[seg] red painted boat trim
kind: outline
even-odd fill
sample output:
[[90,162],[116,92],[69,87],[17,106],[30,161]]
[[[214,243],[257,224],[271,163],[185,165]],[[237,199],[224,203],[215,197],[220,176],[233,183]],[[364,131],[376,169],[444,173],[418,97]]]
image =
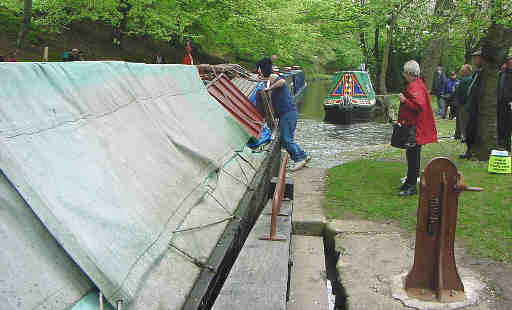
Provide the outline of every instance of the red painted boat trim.
[[225,74],[221,74],[207,85],[207,89],[211,96],[212,96],[235,117],[251,136],[255,137],[259,137],[263,126],[264,121],[262,116],[249,100],[229,79]]

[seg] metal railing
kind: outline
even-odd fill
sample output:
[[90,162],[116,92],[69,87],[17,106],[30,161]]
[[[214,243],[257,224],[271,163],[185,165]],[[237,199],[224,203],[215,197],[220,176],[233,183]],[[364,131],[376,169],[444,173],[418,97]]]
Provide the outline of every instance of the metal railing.
[[277,236],[277,216],[281,215],[281,203],[284,197],[285,187],[286,170],[286,166],[288,161],[288,153],[285,153],[282,157],[281,164],[278,177],[278,181],[276,185],[273,197],[271,218],[270,231],[269,235],[266,235],[260,238],[260,240],[279,241],[284,241],[288,239],[284,236]]

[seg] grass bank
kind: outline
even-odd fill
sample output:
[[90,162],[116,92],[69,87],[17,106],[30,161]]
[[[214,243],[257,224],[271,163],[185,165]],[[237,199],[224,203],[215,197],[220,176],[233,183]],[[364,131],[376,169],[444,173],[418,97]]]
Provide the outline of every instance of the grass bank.
[[[499,261],[512,262],[512,176],[487,173],[487,162],[461,160],[457,157],[466,149],[461,143],[450,138],[441,138],[439,143],[427,145],[422,148],[421,163],[422,168],[433,158],[442,156],[451,159],[463,175],[468,185],[485,188],[484,193],[466,192],[461,194],[459,200],[459,210],[457,222],[457,240],[465,245],[473,255],[491,258]],[[328,216],[333,219],[341,219],[355,216],[372,220],[392,220],[398,222],[401,227],[413,232],[416,226],[418,195],[407,197],[398,196],[401,177],[405,176],[407,169],[405,151],[386,146],[378,150],[363,154],[364,158],[328,170],[328,181],[327,204]],[[455,121],[435,119],[440,137],[452,137],[454,132]]]

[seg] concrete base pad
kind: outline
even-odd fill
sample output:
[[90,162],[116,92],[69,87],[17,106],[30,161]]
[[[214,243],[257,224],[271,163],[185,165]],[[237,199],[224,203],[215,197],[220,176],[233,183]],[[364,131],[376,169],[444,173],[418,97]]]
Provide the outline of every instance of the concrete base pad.
[[409,297],[404,289],[404,283],[407,273],[396,276],[392,278],[391,289],[393,298],[400,300],[404,305],[421,310],[450,310],[457,309],[477,304],[479,301],[480,292],[485,288],[485,284],[473,276],[471,276],[471,271],[460,268],[458,270],[461,276],[465,291],[465,300],[460,302],[446,303],[431,302],[423,301]]
[[[411,268],[414,258],[414,240],[406,233],[392,225],[353,220],[354,221],[334,221],[328,224],[328,231],[337,233],[335,239],[336,248],[340,255],[337,265],[340,281],[345,290],[346,296],[346,310],[403,310],[404,306],[399,300],[393,298],[397,289],[404,285],[396,282],[395,276],[407,274]],[[481,286],[467,280],[469,278],[480,278],[475,274],[471,274],[467,269],[459,267],[459,274],[464,282],[467,292],[478,292]],[[469,310],[489,310],[488,304],[484,303],[476,304],[476,300],[465,308]],[[431,308],[427,307],[419,308],[410,303],[405,308],[430,309],[455,309],[453,308]],[[475,300],[471,294],[470,299]]]

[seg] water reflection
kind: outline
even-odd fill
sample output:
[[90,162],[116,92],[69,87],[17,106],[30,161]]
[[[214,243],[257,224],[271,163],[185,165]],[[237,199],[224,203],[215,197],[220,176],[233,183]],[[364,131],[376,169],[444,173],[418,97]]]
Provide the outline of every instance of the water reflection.
[[313,81],[309,83],[302,103],[299,107],[300,111],[300,118],[298,122],[295,135],[295,139],[305,150],[313,155],[313,159],[308,166],[312,167],[329,168],[347,161],[348,157],[345,153],[359,147],[389,143],[392,131],[391,125],[373,122],[342,125],[327,123],[323,121],[323,99],[327,93],[328,87],[331,81]]

